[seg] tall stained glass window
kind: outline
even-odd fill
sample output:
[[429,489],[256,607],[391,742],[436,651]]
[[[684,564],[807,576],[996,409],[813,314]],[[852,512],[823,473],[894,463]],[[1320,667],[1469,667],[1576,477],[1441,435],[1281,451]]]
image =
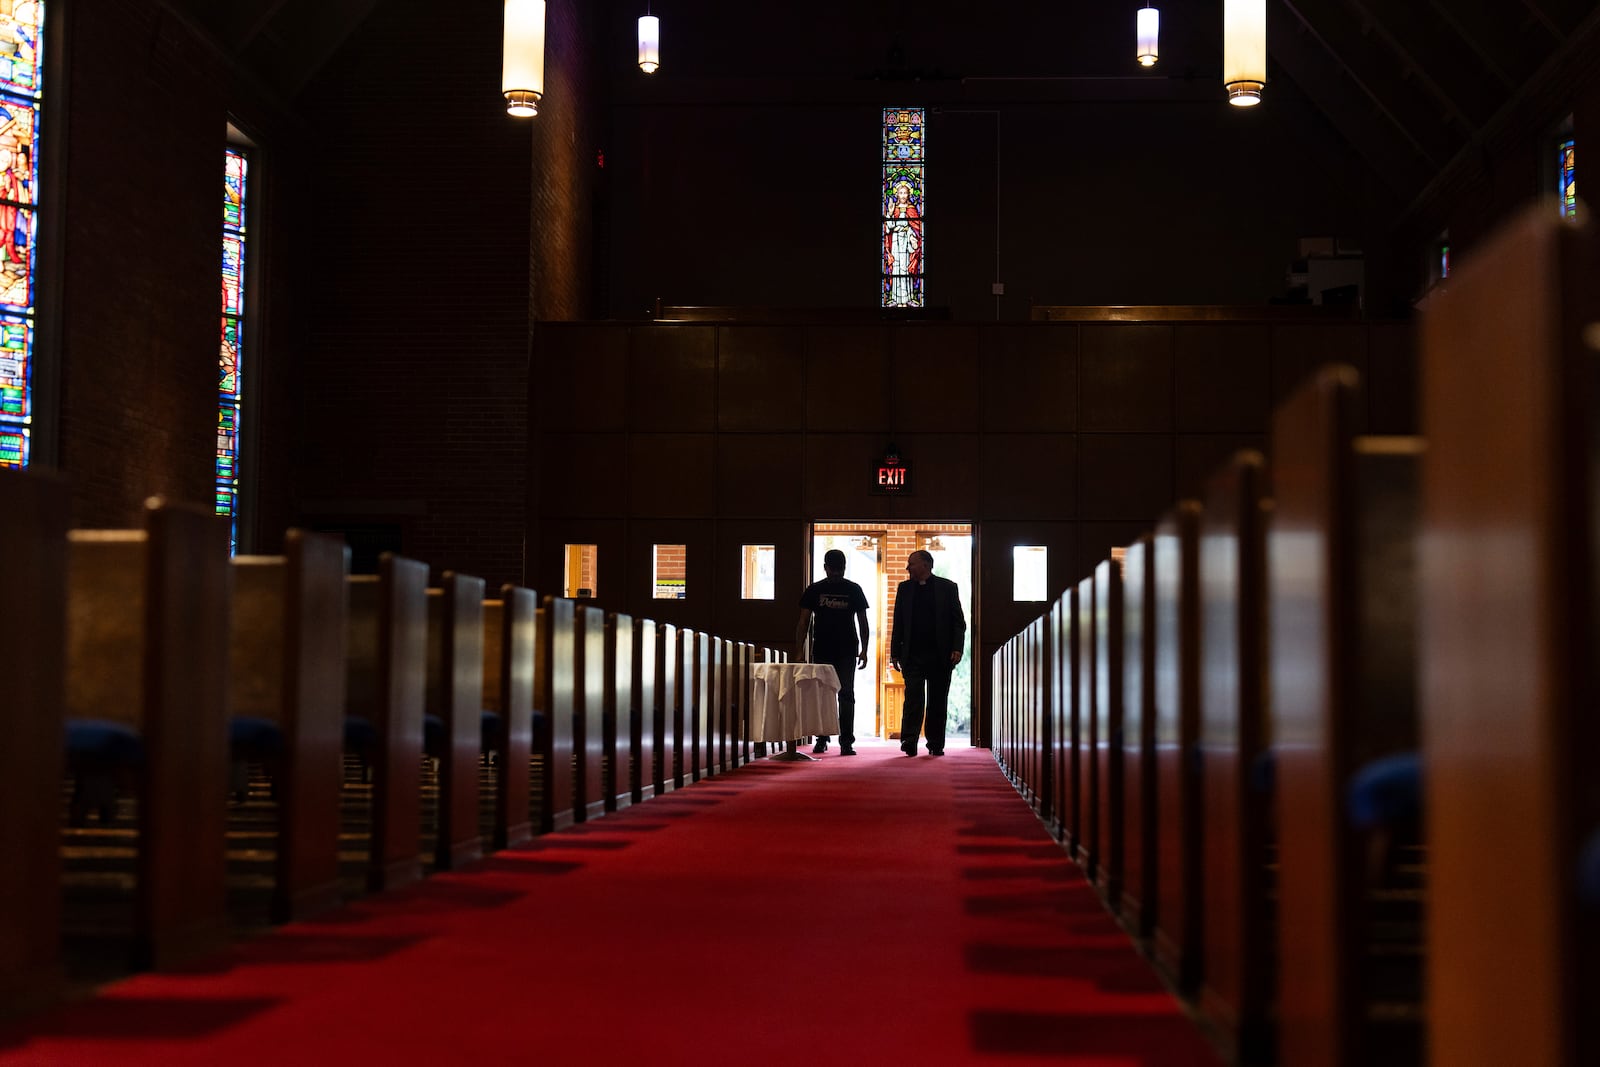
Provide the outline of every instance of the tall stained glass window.
[[882,253],[883,269],[881,307],[920,307],[924,305],[924,110],[920,108],[886,108],[883,113],[882,199],[883,217]]
[[42,31],[44,8],[43,0],[16,0],[0,4],[0,467],[23,468],[29,464],[34,417],[33,368],[36,314],[35,274],[38,171],[38,136],[40,131]]
[[219,373],[219,403],[215,484],[216,514],[231,517],[231,548],[237,552],[239,479],[238,475],[242,340],[245,271],[246,267],[248,158],[240,149],[228,147],[225,160],[221,286],[222,304]]
[[1561,199],[1561,209],[1564,217],[1575,218],[1577,214],[1577,207],[1575,185],[1575,140],[1568,138],[1561,141],[1558,147],[1559,194]]

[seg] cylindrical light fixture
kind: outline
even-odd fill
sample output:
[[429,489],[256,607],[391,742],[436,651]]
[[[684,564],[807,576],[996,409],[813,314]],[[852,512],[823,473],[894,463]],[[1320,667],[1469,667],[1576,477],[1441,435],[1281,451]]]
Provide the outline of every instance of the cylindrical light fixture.
[[660,50],[660,30],[658,17],[647,14],[638,19],[638,67],[647,74],[655,72],[659,68]]
[[1223,53],[1223,76],[1230,104],[1243,107],[1259,104],[1266,79],[1266,0],[1224,0]]
[[1148,5],[1137,12],[1136,32],[1138,49],[1137,58],[1140,65],[1147,67],[1155,65],[1158,58],[1158,45],[1159,11]]
[[545,0],[505,0],[504,11],[503,73],[502,88],[509,114],[520,117],[536,116],[544,90]]

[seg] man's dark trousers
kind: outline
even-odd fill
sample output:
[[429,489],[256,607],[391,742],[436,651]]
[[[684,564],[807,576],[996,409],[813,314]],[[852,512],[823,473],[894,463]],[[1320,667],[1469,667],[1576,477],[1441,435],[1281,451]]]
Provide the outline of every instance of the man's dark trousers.
[[908,660],[901,663],[905,689],[901,733],[901,749],[915,753],[919,732],[926,732],[927,751],[941,755],[944,751],[948,698],[954,667],[947,662],[915,662]]
[[825,661],[833,667],[838,677],[840,688],[838,695],[839,727],[838,740],[841,748],[853,748],[855,739],[854,726],[855,700],[853,690],[853,676],[858,659],[854,652],[837,659],[830,659]]

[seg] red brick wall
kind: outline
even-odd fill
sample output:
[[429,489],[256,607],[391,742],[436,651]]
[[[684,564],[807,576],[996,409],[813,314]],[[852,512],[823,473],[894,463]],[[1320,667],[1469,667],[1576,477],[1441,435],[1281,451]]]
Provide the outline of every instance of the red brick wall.
[[[64,310],[59,345],[59,465],[72,482],[76,526],[125,526],[138,523],[141,501],[153,493],[202,504],[210,501],[214,459],[219,331],[220,194],[225,117],[224,78],[207,51],[183,28],[150,3],[130,1],[77,7],[63,37],[46,47],[66,49],[68,84],[47,87],[46,108],[70,101],[63,145],[45,147],[40,170],[47,191],[55,184],[71,226],[62,232],[59,291],[41,291],[41,303],[56,300]],[[62,219],[52,210],[45,223]]]

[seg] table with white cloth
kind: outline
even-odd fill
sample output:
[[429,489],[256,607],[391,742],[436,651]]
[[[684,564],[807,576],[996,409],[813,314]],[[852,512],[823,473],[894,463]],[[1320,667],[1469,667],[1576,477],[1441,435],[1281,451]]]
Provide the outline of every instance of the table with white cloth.
[[752,665],[752,696],[750,712],[750,737],[751,741],[788,742],[788,751],[773,758],[809,759],[795,750],[794,741],[801,736],[838,734],[838,711],[839,680],[832,665],[807,663],[765,663]]

